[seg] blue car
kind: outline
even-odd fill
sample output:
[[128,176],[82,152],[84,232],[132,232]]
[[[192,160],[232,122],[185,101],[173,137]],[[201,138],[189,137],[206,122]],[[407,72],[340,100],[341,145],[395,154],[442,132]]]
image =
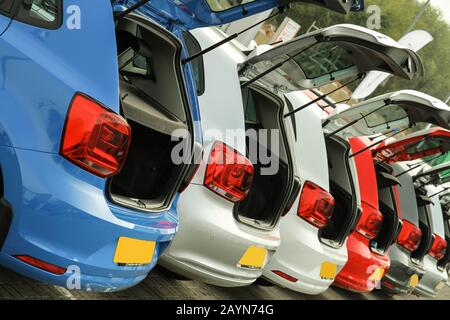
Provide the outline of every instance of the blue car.
[[[0,225],[0,264],[22,274],[44,282],[69,288],[96,291],[113,291],[125,289],[142,281],[156,264],[158,258],[175,235],[178,225],[176,207],[178,196],[195,172],[194,154],[199,154],[201,133],[197,97],[198,85],[194,70],[195,63],[182,63],[188,56],[184,32],[192,28],[225,23],[278,6],[289,1],[261,0],[243,4],[239,1],[188,0],[180,1],[154,0],[140,7],[134,12],[125,11],[139,1],[96,0],[94,6],[91,0],[6,0],[0,2]],[[349,11],[348,1],[313,1],[331,6],[337,11]],[[182,151],[174,162],[172,151],[181,146]]]

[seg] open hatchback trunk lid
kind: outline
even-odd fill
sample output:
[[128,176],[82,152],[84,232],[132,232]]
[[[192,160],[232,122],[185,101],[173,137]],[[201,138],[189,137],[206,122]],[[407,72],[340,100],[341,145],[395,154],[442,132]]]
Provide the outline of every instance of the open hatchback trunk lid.
[[450,131],[439,128],[433,128],[419,131],[398,139],[389,139],[383,142],[373,150],[374,159],[375,158],[380,161],[384,161],[388,163],[417,160],[428,156],[432,156],[444,153],[450,151]]
[[278,88],[286,92],[316,88],[337,81],[363,75],[370,71],[382,71],[409,80],[422,75],[424,71],[420,57],[413,51],[401,45],[392,39],[380,33],[358,26],[347,24],[341,24],[309,33],[273,47],[269,46],[259,46],[250,54],[248,58],[240,67],[242,81],[254,82],[256,78],[268,87]]
[[450,162],[448,163],[440,164],[440,165],[426,169],[421,170],[413,179],[422,185],[426,185],[430,184],[439,185],[450,182],[450,176],[444,176],[441,174],[448,172],[450,169]]
[[[371,136],[385,133],[389,131],[393,132],[419,123],[423,123],[436,125],[446,129],[450,129],[450,107],[441,101],[431,96],[416,91],[408,90],[399,91],[379,96],[358,104],[352,107],[345,105],[339,105],[327,119],[324,124],[324,130],[328,133],[339,132],[340,135],[348,137],[367,136]],[[446,135],[442,131],[432,129],[424,132],[418,133],[417,140],[421,140],[426,136],[430,138],[436,138],[443,134],[445,139]],[[387,148],[385,143],[379,146],[377,150],[381,151]],[[400,161],[413,160],[403,155],[405,159]],[[417,155],[419,158],[424,156]]]
[[[160,22],[166,22],[175,21],[179,24],[183,25],[186,29],[193,29],[203,27],[226,24],[258,13],[279,7],[283,7],[292,3],[309,3],[318,5],[333,11],[345,14],[351,10],[358,11],[363,10],[359,0],[245,0],[174,0],[151,0],[140,9]],[[128,7],[138,2],[138,0],[116,0],[115,3]]]

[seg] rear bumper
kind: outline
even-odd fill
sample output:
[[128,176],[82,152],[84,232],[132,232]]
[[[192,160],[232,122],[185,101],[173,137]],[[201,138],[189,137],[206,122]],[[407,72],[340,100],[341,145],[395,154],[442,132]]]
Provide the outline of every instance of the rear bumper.
[[430,297],[435,297],[439,290],[439,286],[447,282],[448,278],[448,273],[444,270],[442,271],[437,268],[437,261],[431,257],[427,255],[424,259],[424,265],[426,270],[425,274],[420,281],[414,292],[421,296]]
[[379,286],[380,278],[375,275],[377,269],[387,270],[390,266],[390,260],[388,255],[380,255],[373,252],[369,247],[369,240],[358,233],[354,232],[349,236],[347,243],[348,253],[349,257],[348,262],[342,271],[338,275],[334,284],[336,286],[350,291],[359,292],[370,292]]
[[[337,249],[329,247],[320,242],[318,234],[318,229],[309,224],[294,214],[290,214],[282,218],[280,226],[282,241],[280,247],[269,262],[264,271],[263,276],[270,281],[282,287],[288,288],[295,291],[313,295],[321,294],[327,290],[334,281],[330,279],[323,279],[321,276],[322,265],[326,262],[336,265],[338,273],[343,268],[347,261],[347,249],[345,245]],[[289,281],[273,273],[273,271],[281,271],[299,280],[295,282]]]
[[[105,180],[96,177],[73,165],[58,155],[7,148],[0,148],[0,160],[4,176],[5,188],[5,199],[12,205],[13,219],[0,254],[0,263],[11,269],[24,275],[47,283],[75,289],[82,289],[92,291],[115,291],[125,289],[135,285],[144,279],[157,262],[159,254],[173,237],[178,227],[178,218],[174,209],[151,216],[116,206],[107,201],[105,194]],[[151,262],[141,266],[119,266],[113,262],[119,237],[125,237],[156,242],[156,249]],[[27,255],[69,270],[63,275],[57,276],[24,263],[16,259],[14,255]]]
[[404,295],[409,294],[415,289],[409,285],[410,280],[413,275],[417,275],[421,279],[425,273],[424,269],[412,263],[409,253],[402,249],[395,243],[390,249],[391,266],[388,272],[382,281],[382,290],[392,294],[397,294]]
[[264,265],[268,262],[279,246],[280,242],[279,230],[263,231],[242,225],[233,218],[233,204],[222,198],[201,185],[191,184],[181,196],[178,205],[178,210],[180,218],[180,229],[177,235],[161,258],[160,264],[169,270],[199,281],[222,287],[231,287],[246,286],[251,284],[262,275],[262,269],[251,269],[239,267],[239,262],[250,246],[266,248],[268,253]]

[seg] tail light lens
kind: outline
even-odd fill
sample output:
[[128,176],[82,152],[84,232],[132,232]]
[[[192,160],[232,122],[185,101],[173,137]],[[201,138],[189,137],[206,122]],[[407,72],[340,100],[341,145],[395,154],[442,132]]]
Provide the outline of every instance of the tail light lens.
[[429,255],[437,260],[439,260],[443,258],[446,252],[447,248],[447,243],[444,239],[439,236],[435,234],[433,237],[434,239],[432,246],[428,253]]
[[402,247],[411,252],[415,251],[419,247],[421,240],[422,236],[422,232],[417,226],[406,220],[402,220],[402,226],[401,230],[397,239],[397,243]]
[[277,270],[273,270],[272,272],[282,278],[290,282],[292,282],[294,283],[298,281],[298,279],[287,274],[281,271]]
[[19,255],[14,257],[32,266],[56,275],[62,275],[66,273],[66,269],[49,263],[44,261],[42,261],[33,257],[21,255]]
[[356,231],[362,235],[369,239],[373,239],[377,237],[381,229],[383,220],[383,215],[376,209],[367,204],[368,203],[362,202],[362,209],[363,209],[361,217],[356,227]]
[[212,191],[229,200],[235,202],[241,201],[245,199],[250,189],[254,173],[254,167],[248,159],[223,143],[219,142],[213,146],[206,171],[204,185]]
[[297,215],[316,227],[319,228],[323,228],[328,225],[329,221],[332,217],[335,205],[335,200],[332,195],[323,189],[308,180],[304,185],[300,198],[300,201],[298,210]]
[[131,135],[131,129],[125,120],[118,115],[108,110],[95,101],[80,94],[78,94],[74,97],[67,116],[65,128],[63,135],[60,153],[71,162],[101,177],[109,177],[118,173],[121,169],[124,163],[129,147]]

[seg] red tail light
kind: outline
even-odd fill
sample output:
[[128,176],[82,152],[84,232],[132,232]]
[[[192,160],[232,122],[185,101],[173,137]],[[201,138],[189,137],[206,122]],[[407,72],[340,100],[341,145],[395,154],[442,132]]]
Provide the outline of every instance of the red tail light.
[[434,239],[432,246],[428,253],[429,255],[437,260],[441,260],[444,256],[446,252],[447,248],[447,243],[444,239],[439,236],[435,234],[433,237]]
[[362,207],[363,209],[361,217],[357,226],[356,227],[356,231],[362,235],[369,239],[373,239],[377,237],[381,229],[382,224],[383,220],[383,215],[377,210],[366,203],[362,201]]
[[401,246],[407,250],[411,252],[415,251],[419,247],[421,240],[422,236],[422,232],[417,226],[406,220],[402,220],[402,226],[401,230],[397,239],[397,243]]
[[60,153],[70,161],[79,166],[101,177],[108,177],[117,174],[121,169],[126,158],[130,142],[131,130],[126,121],[118,115],[106,109],[96,102],[82,95],[78,94],[74,97],[67,116],[65,128],[63,135]]
[[212,149],[206,172],[204,185],[216,193],[229,200],[236,202],[244,200],[248,194],[252,181],[254,172],[254,168],[250,161],[235,150],[229,147],[225,143],[217,142]]
[[62,275],[66,273],[66,269],[61,267],[56,266],[51,264],[32,257],[19,255],[14,257],[28,264],[37,268],[48,272],[54,274],[58,275]]
[[335,200],[329,193],[313,183],[308,181],[304,184],[300,199],[300,201],[298,210],[297,215],[316,227],[323,228],[328,225],[329,221],[333,214],[335,204]]

